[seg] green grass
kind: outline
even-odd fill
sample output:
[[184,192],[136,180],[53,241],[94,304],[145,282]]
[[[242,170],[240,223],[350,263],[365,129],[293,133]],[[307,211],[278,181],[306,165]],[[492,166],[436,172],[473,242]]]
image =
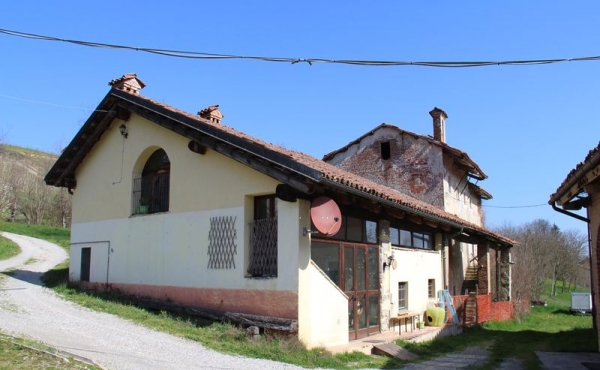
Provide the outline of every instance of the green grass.
[[[503,322],[488,322],[472,328],[464,328],[463,334],[457,337],[451,337],[441,338],[428,343],[418,344],[399,342],[400,345],[421,356],[421,360],[433,358],[474,346],[487,348],[491,353],[488,364],[483,369],[492,369],[498,366],[502,360],[511,357],[517,358],[523,362],[527,369],[540,369],[541,365],[534,351],[571,352],[597,352],[597,341],[593,328],[592,315],[585,315],[573,314],[569,311],[570,305],[570,292],[560,293],[560,289],[556,297],[543,296],[549,305],[532,307],[530,313],[521,318]],[[548,285],[548,294],[550,289]]]
[[0,260],[3,260],[8,259],[15,256],[19,254],[21,250],[20,249],[17,244],[8,239],[1,236],[0,237]]
[[398,360],[383,357],[372,357],[359,353],[332,355],[321,348],[307,350],[298,339],[290,337],[283,337],[276,335],[264,335],[254,340],[247,339],[245,331],[231,324],[200,319],[188,316],[171,314],[163,311],[155,312],[134,306],[135,302],[117,293],[85,292],[65,283],[68,270],[67,266],[53,270],[42,278],[44,282],[65,298],[82,306],[98,311],[111,313],[153,329],[165,332],[201,343],[205,346],[223,353],[239,355],[254,358],[268,359],[312,368],[317,367],[323,368],[342,369],[353,367],[375,367],[380,368],[397,367],[402,363]]
[[69,252],[70,238],[70,229],[39,225],[30,225],[23,223],[0,222],[0,231],[4,231],[16,234],[25,235],[49,241],[61,246]]
[[22,339],[23,338],[15,338],[4,335],[0,335],[0,369],[22,370],[37,369],[48,369],[81,370],[85,369],[94,370],[98,370],[100,368],[76,361],[71,358],[52,356],[57,351],[40,343]]

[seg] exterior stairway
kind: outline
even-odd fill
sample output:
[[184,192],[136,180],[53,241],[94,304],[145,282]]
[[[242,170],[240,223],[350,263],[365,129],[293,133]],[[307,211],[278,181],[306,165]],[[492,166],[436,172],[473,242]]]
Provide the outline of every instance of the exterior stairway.
[[463,282],[462,286],[461,293],[466,295],[472,293],[477,294],[478,276],[478,269],[477,265],[472,265],[467,268]]
[[464,326],[472,326],[477,324],[477,298],[475,293],[471,293],[465,302],[465,316],[464,321],[465,319]]

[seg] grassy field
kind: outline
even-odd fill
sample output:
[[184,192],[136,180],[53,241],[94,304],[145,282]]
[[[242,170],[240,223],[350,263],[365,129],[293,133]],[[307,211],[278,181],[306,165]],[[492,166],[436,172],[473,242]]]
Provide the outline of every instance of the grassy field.
[[0,236],[0,260],[3,260],[8,259],[20,253],[20,249],[17,244],[16,244],[10,240]]
[[[108,312],[136,322],[151,328],[200,342],[205,346],[222,352],[257,358],[270,359],[312,368],[316,367],[341,369],[348,368],[396,368],[406,363],[398,360],[355,353],[334,356],[321,349],[306,350],[298,340],[273,336],[263,336],[254,342],[247,339],[244,331],[231,324],[214,322],[160,312],[154,312],[135,307],[132,302],[116,294],[105,294],[84,292],[67,284],[68,267],[66,263],[43,276],[45,283],[67,299],[94,310]],[[436,357],[472,346],[485,347],[491,352],[490,360],[485,369],[492,369],[504,359],[510,357],[518,358],[530,369],[540,369],[540,364],[533,351],[594,351],[595,337],[592,328],[591,315],[574,315],[569,312],[570,292],[565,292],[553,297],[542,297],[549,302],[547,307],[533,307],[530,314],[517,320],[505,322],[490,322],[478,327],[466,328],[461,336],[443,338],[425,344],[398,343],[420,356],[422,360]],[[41,228],[24,225],[11,227],[10,232],[26,234],[55,242],[68,249],[68,230],[52,228]],[[0,229],[5,230],[6,224],[0,224]]]
[[0,231],[4,231],[16,234],[25,235],[49,241],[61,246],[69,252],[70,238],[70,229],[39,225],[30,225],[23,223],[0,222]]

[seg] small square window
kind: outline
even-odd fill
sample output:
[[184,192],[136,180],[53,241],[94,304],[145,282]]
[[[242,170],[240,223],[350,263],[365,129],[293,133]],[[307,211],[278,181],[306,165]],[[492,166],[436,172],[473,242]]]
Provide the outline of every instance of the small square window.
[[436,298],[435,283],[435,279],[429,279],[428,282],[428,297],[431,298]]
[[399,282],[398,285],[398,309],[401,310],[406,310],[408,307],[407,283],[408,282]]

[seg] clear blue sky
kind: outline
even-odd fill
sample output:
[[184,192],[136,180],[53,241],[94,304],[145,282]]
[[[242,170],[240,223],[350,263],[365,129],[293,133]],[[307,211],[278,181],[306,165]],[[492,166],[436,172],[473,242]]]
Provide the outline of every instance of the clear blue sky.
[[[134,72],[148,85],[141,94],[194,113],[210,104],[220,104],[226,124],[258,138],[319,157],[344,145],[383,122],[421,134],[433,133],[429,111],[436,106],[447,111],[447,143],[468,153],[490,177],[479,183],[495,197],[484,204],[488,227],[523,223],[542,217],[564,229],[586,230],[585,224],[553,211],[549,206],[518,208],[496,208],[545,204],[570,170],[600,141],[598,118],[600,79],[600,61],[576,62],[528,66],[498,66],[450,69],[413,66],[383,67],[296,63],[274,63],[246,60],[202,60],[182,59],[125,50],[99,49],[58,42],[32,40],[0,34],[0,130],[7,132],[7,143],[53,152],[65,147],[110,87],[107,81]],[[422,61],[495,61],[600,56],[599,5],[597,1],[560,2],[554,1],[369,2],[359,1],[221,1],[208,3],[196,1],[19,1],[2,7],[0,28],[64,38],[135,46],[229,54],[303,58]]]

